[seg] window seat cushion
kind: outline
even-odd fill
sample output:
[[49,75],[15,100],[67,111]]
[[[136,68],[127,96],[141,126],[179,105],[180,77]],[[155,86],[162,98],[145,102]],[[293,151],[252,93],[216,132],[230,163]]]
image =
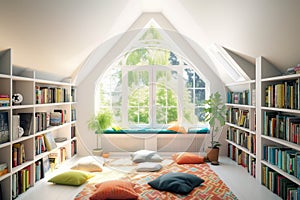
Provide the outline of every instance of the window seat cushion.
[[[166,129],[148,129],[144,128],[146,129],[124,129],[118,130],[108,129],[104,131],[104,134],[141,134],[183,134],[180,132],[178,132]],[[209,128],[208,128],[204,127],[206,128],[193,129],[189,129],[187,132],[187,134],[209,134]]]

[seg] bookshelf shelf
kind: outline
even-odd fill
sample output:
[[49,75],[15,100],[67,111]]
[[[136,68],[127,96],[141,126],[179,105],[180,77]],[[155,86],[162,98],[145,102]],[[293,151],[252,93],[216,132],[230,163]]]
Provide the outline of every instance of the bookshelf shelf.
[[53,85],[57,85],[61,86],[70,85],[70,86],[73,85],[69,82],[63,82],[51,81],[39,79],[35,79],[36,84],[40,84]]
[[71,105],[71,102],[63,102],[61,103],[54,103],[40,104],[35,104],[34,107],[55,107],[60,106]]
[[297,179],[296,177],[289,174],[284,171],[276,166],[271,164],[266,161],[262,160],[261,162],[264,166],[265,165],[270,168],[279,173],[287,178],[291,181],[299,185],[300,185],[300,179]]
[[[22,194],[35,186],[37,177],[40,181],[45,175],[50,173],[49,156],[59,155],[59,163],[75,156],[77,139],[72,131],[76,125],[76,120],[72,118],[73,110],[76,106],[73,95],[75,95],[76,86],[69,80],[57,81],[55,75],[49,74],[14,66],[11,64],[12,57],[10,48],[1,51],[3,56],[0,57],[0,86],[0,94],[4,101],[0,106],[0,113],[2,113],[2,123],[3,121],[3,116],[8,116],[8,124],[5,132],[0,132],[0,139],[8,133],[9,137],[8,141],[2,140],[0,146],[0,163],[6,163],[8,172],[0,177],[0,185],[2,189],[0,199],[22,199]],[[41,152],[37,147],[40,141],[40,137],[49,133],[53,138],[58,137],[66,138],[66,141],[59,143],[52,149],[43,149]],[[15,184],[17,179],[25,176],[30,179],[30,183],[23,186],[22,192],[17,191]],[[12,97],[15,93],[23,95],[23,101],[19,104],[13,104]],[[24,131],[24,135],[20,137],[18,126],[22,127]],[[42,174],[38,178],[36,173],[41,166],[40,170]],[[41,99],[48,99],[42,103],[37,100]],[[48,93],[43,93],[43,88]],[[26,128],[25,124],[29,125]]]
[[256,158],[256,155],[252,153],[246,148],[239,145],[234,142],[227,139],[226,141],[231,144],[235,146],[237,148],[250,155],[251,157]]
[[9,171],[8,173],[1,176],[0,177],[0,181],[4,180],[5,179],[10,177],[11,175],[11,173]]
[[296,79],[300,77],[300,74],[292,74],[290,75],[280,75],[267,78],[263,78],[262,77],[261,82],[266,82],[277,81],[288,80],[292,80]]
[[262,110],[274,111],[287,113],[296,114],[300,114],[300,110],[290,109],[279,108],[269,107],[261,107]]
[[22,109],[31,108],[35,105],[31,104],[33,105],[13,105],[11,108],[15,110],[18,109]]
[[0,149],[7,147],[11,145],[10,142],[5,142],[7,143],[0,144]]
[[246,132],[253,134],[257,134],[256,133],[255,131],[251,131],[250,129],[239,126],[238,125],[227,122],[226,121],[226,125],[230,126],[231,127],[235,127],[233,128],[239,129]]
[[290,142],[287,141],[279,138],[276,138],[268,136],[262,135],[261,137],[267,140],[272,141],[279,144],[289,147],[298,151],[300,151],[300,145]]
[[238,108],[247,109],[253,109],[256,107],[253,105],[249,105],[237,104],[227,103],[224,105]]
[[248,81],[242,81],[225,84],[227,85],[224,85],[228,87],[233,86],[237,86],[250,84],[255,83],[255,80],[250,80]]
[[14,81],[24,81],[33,82],[34,80],[34,79],[26,77],[18,76],[13,76],[10,78]]
[[34,161],[32,160],[28,161],[27,161],[22,164],[12,168],[12,172],[10,173],[15,173],[26,167],[31,165],[31,163],[32,165]]

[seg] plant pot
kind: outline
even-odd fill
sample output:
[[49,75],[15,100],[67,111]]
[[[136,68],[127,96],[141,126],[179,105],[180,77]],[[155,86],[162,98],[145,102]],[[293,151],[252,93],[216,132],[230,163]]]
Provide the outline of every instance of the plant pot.
[[103,152],[103,149],[101,148],[95,148],[97,149],[93,149],[92,152],[94,156],[102,156]]
[[207,152],[207,159],[211,162],[218,162],[219,154],[219,148],[208,148],[206,152]]

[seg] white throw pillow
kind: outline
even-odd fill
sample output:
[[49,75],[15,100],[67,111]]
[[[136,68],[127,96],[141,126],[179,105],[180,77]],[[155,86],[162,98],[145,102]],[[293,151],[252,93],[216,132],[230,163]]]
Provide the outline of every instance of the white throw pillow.
[[139,163],[136,170],[139,172],[152,172],[159,171],[162,167],[163,166],[159,163],[149,162],[142,162],[144,163]]
[[71,169],[75,170],[79,170],[91,172],[101,172],[103,167],[104,161],[105,160],[101,157],[97,156],[87,156],[79,159],[71,168]]
[[133,162],[137,163],[146,162],[159,162],[163,160],[161,156],[156,153],[155,151],[147,150],[140,150],[138,151],[137,151],[131,154],[131,155]]

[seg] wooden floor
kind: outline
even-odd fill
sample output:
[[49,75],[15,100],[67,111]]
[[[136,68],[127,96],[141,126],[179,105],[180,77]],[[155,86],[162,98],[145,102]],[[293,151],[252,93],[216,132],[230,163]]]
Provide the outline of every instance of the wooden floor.
[[[276,195],[271,192],[266,188],[260,184],[252,177],[248,174],[244,168],[237,166],[235,162],[226,157],[220,157],[220,166],[215,166],[211,165],[211,167],[227,185],[240,200],[277,200],[281,199]],[[36,184],[34,188],[31,188],[26,192],[16,199],[29,200],[69,200],[73,199],[76,194],[82,190],[83,186],[79,187],[61,186],[54,185],[47,183],[47,178]],[[61,170],[67,169],[71,164],[64,166]],[[59,171],[55,172],[59,174]]]

